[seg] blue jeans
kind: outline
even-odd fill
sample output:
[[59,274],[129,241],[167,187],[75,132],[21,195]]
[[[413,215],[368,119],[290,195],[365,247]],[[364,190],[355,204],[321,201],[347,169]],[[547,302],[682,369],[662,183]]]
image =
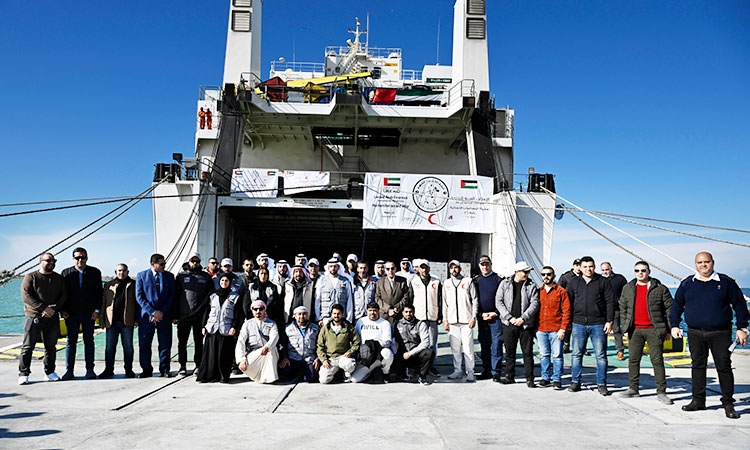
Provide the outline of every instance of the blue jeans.
[[153,367],[151,363],[152,348],[151,348],[154,335],[156,332],[158,339],[159,363],[159,373],[169,372],[170,366],[170,356],[172,341],[172,322],[166,317],[155,325],[146,314],[139,322],[138,333],[139,339],[139,358],[141,367],[144,373],[150,374],[153,373]]
[[105,371],[114,371],[114,365],[118,336],[120,338],[123,349],[124,368],[126,372],[132,371],[132,366],[134,355],[134,347],[133,343],[134,331],[134,326],[127,326],[122,323],[111,324],[111,327],[107,329],[106,334],[105,361]]
[[84,314],[82,315],[70,315],[65,321],[67,332],[66,365],[66,371],[72,373],[76,362],[76,353],[79,331],[83,334],[83,338],[85,355],[85,364],[87,372],[92,372],[94,369],[94,355],[95,351],[94,342],[94,322],[91,318],[91,314]]
[[485,321],[478,318],[478,339],[480,344],[483,369],[485,373],[490,372],[494,375],[500,376],[502,371],[503,351],[503,333],[502,322],[498,319],[490,321]]
[[[557,340],[557,332],[547,332],[537,331],[536,335],[540,352],[541,368],[541,378],[549,381],[560,382],[563,372],[563,366],[564,362],[563,355],[563,346],[564,340]],[[552,355],[552,360],[549,356]]]
[[588,339],[590,338],[593,345],[597,369],[596,375],[597,379],[597,385],[606,385],[607,381],[607,372],[608,364],[606,352],[607,344],[607,336],[603,329],[604,324],[590,325],[583,325],[574,323],[572,329],[572,343],[571,370],[572,382],[581,383],[582,365],[583,356],[586,350]]

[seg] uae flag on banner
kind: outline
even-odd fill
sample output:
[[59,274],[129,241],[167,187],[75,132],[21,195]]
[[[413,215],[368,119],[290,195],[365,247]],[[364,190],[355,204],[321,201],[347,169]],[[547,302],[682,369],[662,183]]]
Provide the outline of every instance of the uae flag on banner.
[[401,185],[401,179],[399,178],[384,178],[384,182],[383,185],[386,186],[395,186],[397,187]]
[[478,187],[478,182],[475,180],[461,180],[460,184],[460,188],[463,189],[477,189]]

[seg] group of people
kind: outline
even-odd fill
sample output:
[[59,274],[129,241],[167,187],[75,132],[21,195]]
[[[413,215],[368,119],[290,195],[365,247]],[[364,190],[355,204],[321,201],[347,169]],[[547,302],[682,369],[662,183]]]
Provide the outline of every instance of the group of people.
[[[192,333],[197,382],[227,382],[234,371],[262,384],[282,379],[329,384],[335,380],[359,383],[369,378],[380,382],[407,381],[429,385],[438,373],[434,367],[439,325],[448,332],[453,364],[449,379],[473,382],[478,378],[506,384],[515,383],[516,353],[520,343],[526,386],[562,390],[563,356],[568,341],[571,354],[571,380],[567,390],[576,393],[582,387],[582,363],[590,339],[595,357],[597,391],[607,396],[607,335],[614,330],[618,359],[624,359],[623,335],[628,337],[629,387],[621,396],[639,397],[640,360],[646,343],[654,370],[658,401],[670,405],[662,353],[664,339],[683,337],[680,325],[684,313],[692,358],[693,398],[683,411],[705,410],[707,356],[710,349],[716,364],[726,417],[735,418],[730,344],[747,344],[748,309],[739,287],[730,277],[714,272],[713,256],[703,251],[696,256],[696,273],[682,280],[675,296],[651,274],[648,262],[640,261],[634,265],[634,278],[629,282],[605,261],[597,274],[593,257],[578,258],[557,284],[555,270],[549,266],[542,267],[540,288],[528,277],[533,268],[523,261],[516,262],[513,275],[504,278],[493,271],[490,256],[481,255],[478,276],[463,275],[461,264],[455,260],[448,262],[449,276],[443,281],[432,275],[429,260],[375,261],[373,276],[368,263],[351,254],[344,259],[337,252],[323,265],[315,258],[297,255],[292,266],[285,259],[276,262],[264,253],[243,262],[241,275],[234,272],[233,260],[210,258],[205,269],[199,254],[192,254],[176,276],[165,270],[165,258],[159,254],[151,255],[149,268],[132,279],[125,264],[115,267],[115,278],[103,284],[100,270],[88,265],[87,250],[77,247],[73,252],[73,266],[57,275],[54,256],[47,252],[40,257],[40,270],[25,276],[22,289],[26,318],[19,367],[19,384],[28,384],[32,351],[41,334],[44,339],[46,380],[55,381],[55,345],[60,332],[58,313],[64,317],[68,335],[64,380],[73,378],[79,329],[83,336],[87,379],[114,377],[114,361],[118,338],[123,345],[125,376],[133,378],[133,335],[137,326],[139,340],[140,378],[152,377],[151,349],[154,333],[158,337],[159,375],[169,378],[173,325],[177,328],[179,375],[187,375],[188,343]],[[94,330],[96,318],[106,330],[105,369],[98,375],[94,373]],[[477,377],[474,370],[474,328],[478,329],[482,370]],[[541,380],[534,382],[534,342],[536,338],[541,362]],[[738,329],[732,337],[733,319]]]
[[212,128],[213,112],[207,107],[204,111],[204,107],[200,107],[198,114],[199,124],[200,129],[207,129],[211,130]]

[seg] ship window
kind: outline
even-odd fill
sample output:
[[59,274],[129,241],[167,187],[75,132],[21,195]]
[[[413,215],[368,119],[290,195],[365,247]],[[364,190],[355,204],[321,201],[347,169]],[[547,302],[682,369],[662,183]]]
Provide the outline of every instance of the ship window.
[[485,0],[468,0],[467,5],[467,13],[474,15],[486,15]]
[[376,79],[374,80],[380,79],[382,74],[382,70],[381,67],[376,66],[372,68],[371,74],[372,72],[372,79]]
[[252,7],[252,0],[233,0],[233,6],[238,7]]
[[470,39],[486,39],[486,23],[485,19],[473,18],[467,18],[466,27],[466,37]]
[[250,11],[232,11],[232,31],[239,32],[251,32],[251,15]]

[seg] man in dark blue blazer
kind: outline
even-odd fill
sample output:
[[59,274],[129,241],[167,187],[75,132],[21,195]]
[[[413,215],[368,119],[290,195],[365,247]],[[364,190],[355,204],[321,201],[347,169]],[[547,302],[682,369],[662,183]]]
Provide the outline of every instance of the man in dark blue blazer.
[[152,377],[153,369],[151,362],[151,346],[155,331],[158,338],[159,362],[159,371],[162,377],[170,377],[170,357],[172,334],[172,323],[168,315],[171,310],[175,291],[174,275],[165,271],[165,257],[160,254],[153,254],[150,259],[151,268],[137,274],[136,285],[136,298],[141,310],[138,321],[139,351],[139,356],[142,372],[138,378]]

